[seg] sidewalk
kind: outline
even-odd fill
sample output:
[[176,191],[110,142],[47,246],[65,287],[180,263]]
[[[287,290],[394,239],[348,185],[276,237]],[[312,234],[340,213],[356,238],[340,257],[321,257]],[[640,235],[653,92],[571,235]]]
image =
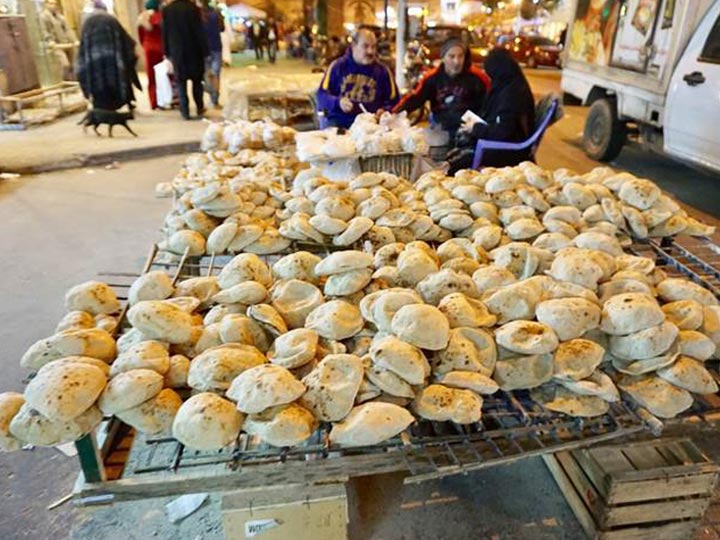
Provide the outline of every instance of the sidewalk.
[[[145,90],[136,93],[138,107],[135,111],[135,119],[129,123],[139,137],[134,137],[119,125],[113,129],[113,138],[107,137],[107,125],[98,128],[103,137],[96,136],[90,127],[85,134],[78,124],[84,113],[73,114],[51,123],[30,128],[24,131],[0,131],[0,172],[11,172],[23,174],[32,174],[62,169],[109,164],[115,161],[123,161],[191,152],[197,150],[207,121],[183,121],[178,111],[151,111]],[[269,65],[266,60],[255,64],[254,56],[250,57],[251,52],[234,55],[234,68],[224,68],[221,77],[221,85],[224,90],[233,80],[240,80],[258,73],[310,73],[311,66],[299,60],[278,59],[278,64]],[[207,117],[212,120],[222,119],[222,111],[208,109]],[[147,77],[141,72],[141,81],[145,87]],[[221,105],[226,94],[221,91]],[[205,101],[207,106],[210,100],[206,94]],[[191,103],[191,115],[195,105]]]

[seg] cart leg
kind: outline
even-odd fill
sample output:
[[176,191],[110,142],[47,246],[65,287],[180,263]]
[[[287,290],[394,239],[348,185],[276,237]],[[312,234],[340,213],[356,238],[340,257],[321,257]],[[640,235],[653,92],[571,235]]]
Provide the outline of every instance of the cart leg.
[[94,433],[91,433],[76,441],[75,445],[77,449],[82,471],[86,482],[91,483],[102,482],[106,480],[106,476],[104,467],[96,441]]

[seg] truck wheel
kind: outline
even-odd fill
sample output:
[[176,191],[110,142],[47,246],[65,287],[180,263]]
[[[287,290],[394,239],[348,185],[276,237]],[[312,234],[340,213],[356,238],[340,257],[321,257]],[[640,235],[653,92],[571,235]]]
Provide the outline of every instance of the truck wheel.
[[587,156],[600,161],[611,161],[619,154],[626,140],[626,125],[618,119],[617,106],[614,99],[603,98],[595,101],[590,108],[586,119],[583,136],[583,147]]

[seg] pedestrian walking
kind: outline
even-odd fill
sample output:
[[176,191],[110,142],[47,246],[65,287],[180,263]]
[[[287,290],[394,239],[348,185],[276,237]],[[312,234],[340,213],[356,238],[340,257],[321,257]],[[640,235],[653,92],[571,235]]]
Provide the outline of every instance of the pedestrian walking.
[[209,55],[206,59],[205,66],[205,79],[206,91],[210,94],[212,105],[217,108],[219,105],[220,81],[220,75],[222,64],[222,42],[221,35],[225,28],[224,18],[217,8],[210,7],[209,0],[202,0],[203,5],[202,12],[203,23],[208,45]]
[[165,56],[170,59],[173,65],[173,72],[177,87],[181,114],[184,119],[190,120],[187,82],[191,81],[193,98],[196,106],[198,118],[202,116],[205,111],[203,101],[203,78],[205,66],[205,59],[208,55],[208,44],[203,25],[200,9],[189,0],[175,0],[163,8],[163,46]]
[[264,56],[264,28],[258,20],[253,20],[251,27],[252,34],[255,51],[255,55],[257,60],[262,60]]
[[78,45],[76,36],[65,20],[64,16],[59,10],[58,0],[47,0],[39,14],[39,19],[42,36],[50,53],[60,70],[60,76],[62,80],[73,80],[75,68],[75,51]]
[[270,18],[268,22],[267,29],[267,44],[268,58],[270,62],[274,64],[276,60],[278,48],[279,36],[278,26],[274,18]]
[[159,0],[147,0],[145,4],[145,9],[138,17],[138,30],[139,40],[144,52],[145,66],[148,79],[148,95],[151,108],[154,110],[158,108],[157,100],[156,83],[154,66],[163,61],[162,24],[162,14]]
[[86,20],[82,27],[78,56],[77,77],[83,93],[92,103],[94,109],[114,111],[126,105],[133,110],[135,101],[133,86],[142,90],[135,67],[137,60],[134,50],[135,42],[114,16],[101,9],[97,9]]

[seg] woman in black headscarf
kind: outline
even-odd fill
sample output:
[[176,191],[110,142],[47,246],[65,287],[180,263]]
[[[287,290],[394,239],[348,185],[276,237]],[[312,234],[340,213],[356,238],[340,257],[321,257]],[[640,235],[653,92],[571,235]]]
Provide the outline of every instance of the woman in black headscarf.
[[[506,49],[494,49],[488,56],[484,66],[486,72],[491,80],[491,89],[482,110],[481,120],[469,120],[464,122],[460,129],[459,147],[448,154],[452,172],[471,166],[475,146],[478,139],[508,142],[521,142],[526,140],[533,134],[535,112],[534,99],[529,85],[519,65]],[[531,148],[518,151],[497,151],[489,150],[483,153],[482,165],[495,167],[512,166],[531,158]]]
[[115,18],[99,7],[87,18],[82,26],[77,68],[77,77],[85,97],[92,101],[93,108],[114,111],[126,105],[133,109],[135,99],[132,86],[142,89],[137,74],[135,65],[137,60],[134,50],[135,42]]

